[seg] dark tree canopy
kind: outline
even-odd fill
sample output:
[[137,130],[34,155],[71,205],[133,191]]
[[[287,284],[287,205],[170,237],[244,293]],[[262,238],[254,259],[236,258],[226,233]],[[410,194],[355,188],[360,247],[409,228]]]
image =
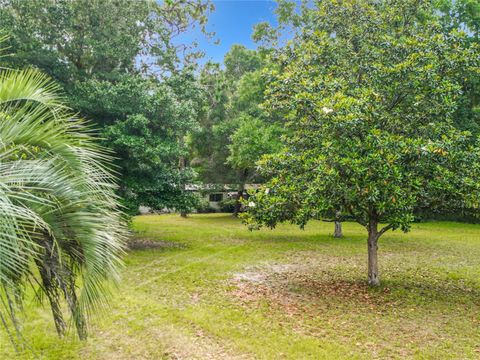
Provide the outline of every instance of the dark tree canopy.
[[66,82],[73,76],[83,75],[110,78],[116,74],[134,71],[139,63],[144,71],[173,70],[182,61],[192,61],[200,52],[191,44],[177,44],[175,37],[188,30],[194,25],[205,27],[208,12],[212,10],[211,4],[200,0],[188,1],[179,0],[158,2],[150,1],[104,0],[65,1],[43,0],[29,2],[18,0],[4,0],[0,12],[1,28],[9,34],[11,48],[16,54],[12,62],[21,65],[36,65],[48,72],[52,76]]
[[194,173],[188,166],[179,166],[189,150],[184,139],[198,127],[197,121],[201,107],[200,93],[194,74],[195,59],[201,54],[194,45],[180,43],[175,38],[196,25],[204,29],[211,6],[207,1],[141,1],[107,0],[65,1],[41,0],[32,2],[5,0],[0,9],[0,22],[3,32],[10,34],[10,51],[14,56],[7,58],[9,67],[18,68],[29,66],[38,67],[60,82],[67,95],[68,104],[94,123],[105,139],[104,144],[115,151],[118,160],[121,197],[129,212],[135,213],[140,205],[158,208],[191,209],[194,199],[183,190],[184,184],[192,181]]

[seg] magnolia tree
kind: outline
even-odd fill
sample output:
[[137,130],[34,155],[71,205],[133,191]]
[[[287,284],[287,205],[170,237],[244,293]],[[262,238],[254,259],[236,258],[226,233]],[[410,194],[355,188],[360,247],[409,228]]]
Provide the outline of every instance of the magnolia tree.
[[253,228],[265,225],[273,228],[278,222],[288,221],[304,226],[309,220],[329,217],[338,210],[354,219],[368,230],[368,284],[379,285],[377,254],[378,239],[387,231],[398,229],[408,232],[417,208],[477,212],[479,201],[480,150],[472,144],[469,133],[457,131],[452,125],[452,115],[456,109],[461,87],[457,83],[459,69],[464,74],[478,72],[478,49],[466,41],[466,35],[457,31],[445,34],[438,23],[435,12],[427,1],[380,1],[349,0],[340,2],[327,1],[317,2],[315,7],[305,7],[296,20],[305,22],[293,41],[278,51],[275,68],[271,70],[266,108],[288,112],[285,123],[292,135],[287,138],[285,152],[262,159],[260,169],[272,179],[249,202],[249,210],[244,219]]

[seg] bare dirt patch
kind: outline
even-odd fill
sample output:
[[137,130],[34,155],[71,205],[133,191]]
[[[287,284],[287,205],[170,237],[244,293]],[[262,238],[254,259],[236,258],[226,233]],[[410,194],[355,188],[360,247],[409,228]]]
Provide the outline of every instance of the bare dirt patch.
[[322,263],[324,266],[313,266],[306,260],[300,263],[267,265],[262,267],[251,268],[244,272],[234,274],[232,280],[234,287],[232,293],[242,304],[252,305],[266,302],[270,308],[281,310],[289,315],[311,313],[316,313],[331,307],[338,307],[340,303],[350,307],[353,303],[361,308],[367,308],[380,311],[395,305],[394,301],[389,297],[390,289],[385,287],[379,290],[371,290],[363,279],[347,278],[340,278],[334,270],[333,264]]

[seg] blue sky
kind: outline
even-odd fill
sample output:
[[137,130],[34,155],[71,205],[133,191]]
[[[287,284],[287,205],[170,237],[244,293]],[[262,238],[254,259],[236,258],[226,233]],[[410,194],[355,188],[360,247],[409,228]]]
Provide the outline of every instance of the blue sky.
[[213,2],[215,6],[215,10],[210,14],[207,29],[216,33],[216,38],[220,40],[220,44],[215,45],[213,40],[208,41],[201,35],[199,31],[192,31],[183,37],[189,41],[198,41],[200,49],[204,50],[206,54],[205,61],[210,59],[216,62],[222,62],[225,54],[233,44],[242,44],[249,48],[253,49],[257,46],[251,39],[253,26],[259,22],[266,21],[273,23],[275,17],[273,11],[276,5],[274,1],[256,0],[218,0]]

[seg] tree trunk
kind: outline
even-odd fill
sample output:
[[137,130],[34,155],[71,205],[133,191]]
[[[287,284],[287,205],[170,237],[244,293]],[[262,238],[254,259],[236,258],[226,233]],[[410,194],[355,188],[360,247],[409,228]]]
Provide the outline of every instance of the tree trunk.
[[342,225],[340,221],[335,221],[334,224],[335,224],[334,231],[334,238],[343,238]]
[[376,220],[370,220],[368,227],[368,284],[371,286],[378,286],[380,283],[378,269],[378,260],[377,256],[378,244],[379,233],[377,228],[378,224]]
[[[67,325],[64,319],[60,303],[60,298],[53,274],[54,273],[47,268],[53,269],[56,265],[50,256],[44,255],[42,259],[37,259],[35,260],[42,282],[42,286],[45,294],[49,302],[57,334],[62,338],[65,334],[67,329]],[[45,240],[45,247],[47,252],[50,251],[47,243]]]
[[69,309],[80,340],[86,340],[87,336],[87,324],[85,316],[80,307],[77,296],[76,291],[75,276],[72,269],[68,268],[61,264],[56,275],[57,281],[63,293]]
[[341,213],[340,211],[336,211],[335,215],[334,230],[334,238],[342,238],[343,236],[342,225],[340,220]]
[[234,208],[233,215],[234,217],[238,217],[239,212],[240,214],[241,206],[241,200],[243,196],[244,190],[244,186],[243,182],[240,186],[238,192],[237,190],[237,194]]
[[239,178],[240,183],[239,186],[237,193],[233,214],[234,217],[237,217],[240,212],[241,208],[241,200],[243,197],[244,192],[245,188],[245,184],[247,180],[248,174],[248,170],[244,169],[241,174]]
[[73,277],[70,281],[70,284],[62,284],[63,289],[65,297],[77,331],[80,340],[87,340],[87,325],[85,316],[82,312],[79,306],[78,299],[75,290],[75,285]]
[[55,326],[57,333],[60,337],[62,337],[66,334],[67,325],[63,317],[63,315],[60,307],[59,300],[50,294],[47,294],[47,297],[49,300],[50,305],[54,321]]
[[[181,156],[179,160],[179,169],[183,172],[186,167],[186,161],[185,157]],[[180,213],[180,216],[183,218],[187,218],[187,211],[184,209],[182,209]],[[186,189],[186,184],[184,183],[181,184],[182,190],[184,193]],[[181,143],[182,145],[184,144],[182,143]]]
[[67,325],[64,319],[60,304],[60,300],[59,296],[57,292],[50,283],[50,279],[43,274],[42,275],[43,269],[40,272],[44,288],[45,288],[45,293],[48,299],[52,313],[57,334],[62,338],[65,334],[67,329]]

